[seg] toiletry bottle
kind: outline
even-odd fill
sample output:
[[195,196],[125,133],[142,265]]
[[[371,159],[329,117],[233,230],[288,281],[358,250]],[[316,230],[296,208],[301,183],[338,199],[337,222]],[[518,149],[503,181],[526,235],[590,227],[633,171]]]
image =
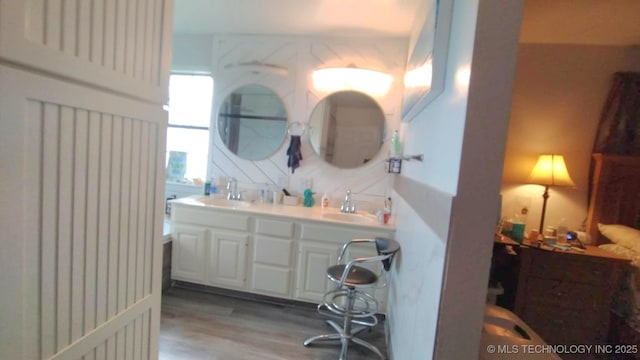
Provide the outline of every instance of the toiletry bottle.
[[325,192],[322,197],[321,202],[321,207],[323,208],[327,208],[329,205],[329,200],[326,192]]
[[209,197],[211,188],[211,183],[208,179],[204,184],[204,195]]
[[390,145],[390,154],[392,158],[396,158],[400,157],[400,152],[401,154],[400,147],[400,142],[399,135],[397,130],[395,130],[392,135]]
[[216,181],[215,183],[213,176],[210,181],[210,195],[212,195],[212,196],[217,193],[217,188]]

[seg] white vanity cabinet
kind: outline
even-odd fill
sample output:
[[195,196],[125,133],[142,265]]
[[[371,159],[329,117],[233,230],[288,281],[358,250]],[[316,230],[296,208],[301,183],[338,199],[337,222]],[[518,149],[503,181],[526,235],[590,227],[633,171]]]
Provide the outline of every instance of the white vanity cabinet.
[[[326,271],[328,267],[335,264],[342,244],[354,238],[393,237],[394,229],[390,227],[358,225],[315,219],[304,212],[314,210],[295,207],[258,207],[251,211],[211,206],[196,206],[178,201],[172,204],[172,233],[174,250],[172,260],[172,279],[275,297],[316,303],[322,300],[324,294],[331,286],[327,278]],[[354,248],[351,254],[359,257],[376,255],[375,247],[371,244],[366,248]],[[378,290],[375,295],[381,303],[380,311],[384,311],[386,292]],[[293,214],[279,215],[278,209],[285,211],[300,210]],[[380,265],[371,264],[372,270],[378,272]]]
[[252,218],[247,214],[230,212],[213,208],[197,208],[186,206],[178,206],[172,213],[172,237],[174,244],[178,250],[172,256],[172,279],[241,290],[246,289],[247,259],[247,253],[251,238],[251,224]]

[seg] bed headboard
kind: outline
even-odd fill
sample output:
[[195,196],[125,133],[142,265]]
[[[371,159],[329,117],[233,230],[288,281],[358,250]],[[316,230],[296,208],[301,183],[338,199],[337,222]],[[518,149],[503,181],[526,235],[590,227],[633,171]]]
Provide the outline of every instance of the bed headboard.
[[610,242],[598,232],[597,223],[610,224],[619,224],[640,228],[640,156],[626,156],[599,154],[593,154],[594,167],[591,194],[587,222],[587,232],[591,235],[594,245]]

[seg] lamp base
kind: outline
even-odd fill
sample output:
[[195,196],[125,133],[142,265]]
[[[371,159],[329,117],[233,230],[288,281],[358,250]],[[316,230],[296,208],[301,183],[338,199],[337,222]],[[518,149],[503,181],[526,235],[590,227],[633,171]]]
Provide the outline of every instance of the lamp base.
[[544,227],[543,229],[546,211],[547,201],[549,197],[549,186],[545,184],[545,190],[542,196],[543,198],[543,204],[539,228],[538,230],[540,234],[544,234]]

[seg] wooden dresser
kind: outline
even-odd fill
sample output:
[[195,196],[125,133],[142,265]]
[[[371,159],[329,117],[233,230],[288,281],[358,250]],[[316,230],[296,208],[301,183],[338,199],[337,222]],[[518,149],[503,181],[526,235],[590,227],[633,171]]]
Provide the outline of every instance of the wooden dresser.
[[528,247],[521,247],[521,263],[515,305],[515,313],[519,316],[549,344],[606,344],[609,324],[609,307],[616,285],[620,279],[622,266],[630,260],[596,247],[590,247],[584,252],[556,250],[552,251]]

